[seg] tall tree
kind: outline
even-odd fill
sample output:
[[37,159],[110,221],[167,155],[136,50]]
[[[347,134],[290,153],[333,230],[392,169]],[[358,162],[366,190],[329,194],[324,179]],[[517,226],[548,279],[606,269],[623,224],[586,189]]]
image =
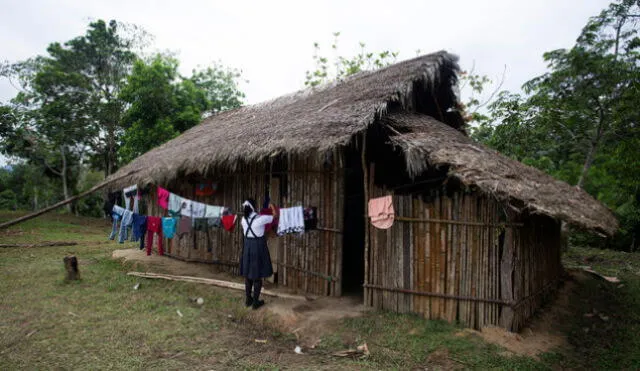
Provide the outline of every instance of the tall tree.
[[[396,62],[401,53],[389,50],[375,51],[368,50],[364,42],[359,43],[359,52],[352,56],[344,56],[340,55],[338,46],[339,42],[340,32],[333,32],[334,40],[330,47],[334,57],[326,57],[319,43],[313,43],[314,53],[312,57],[314,64],[314,70],[305,72],[305,86],[312,88],[336,80],[340,80],[357,73],[365,71],[371,71],[386,67]],[[459,75],[459,88],[466,93],[466,100],[458,107],[467,123],[474,122],[478,123],[487,121],[488,117],[480,110],[493,101],[495,96],[500,89],[504,80],[504,74],[502,81],[495,83],[488,76],[476,74],[473,67],[470,72],[462,71]],[[418,48],[415,55],[420,56],[422,51]]]
[[342,56],[338,54],[338,44],[340,32],[333,32],[334,40],[331,46],[331,50],[334,55],[333,59],[322,55],[322,50],[319,43],[313,43],[314,49],[313,59],[315,66],[314,71],[306,71],[305,78],[305,86],[310,87],[314,87],[335,80],[339,80],[362,71],[370,71],[385,67],[395,62],[400,53],[387,50],[379,52],[372,52],[366,49],[366,43],[360,42],[359,44],[360,50],[356,55],[349,57]]
[[74,65],[73,71],[80,76],[77,80],[70,80],[63,82],[79,89],[86,89],[92,105],[91,115],[98,134],[89,141],[94,156],[98,158],[97,165],[104,170],[106,176],[110,174],[117,168],[117,151],[122,131],[121,121],[125,108],[125,104],[119,97],[120,92],[125,83],[133,64],[137,57],[133,51],[139,44],[143,44],[149,36],[137,27],[124,25],[112,20],[107,24],[103,19],[89,24],[86,34],[68,41],[64,46],[56,46],[67,52]]
[[625,0],[611,5],[598,16],[591,19],[584,28],[574,47],[568,50],[562,49],[545,53],[544,58],[548,63],[551,71],[528,82],[525,86],[525,91],[533,94],[530,100],[531,105],[540,108],[537,119],[542,125],[548,128],[550,132],[566,138],[566,143],[575,143],[574,151],[583,153],[582,164],[577,182],[577,187],[584,188],[587,177],[602,143],[608,141],[619,132],[627,132],[634,123],[627,115],[619,115],[633,103],[629,99],[637,98],[628,91],[638,85],[638,48],[640,44],[638,37],[637,18],[640,14],[638,1]]
[[11,114],[3,127],[10,131],[10,135],[3,136],[3,150],[45,165],[48,174],[61,178],[62,192],[65,197],[70,196],[75,183],[73,177],[81,163],[90,157],[101,157],[105,160],[98,166],[110,174],[116,166],[116,147],[121,134],[120,123],[124,105],[118,97],[120,88],[136,55],[130,50],[140,38],[140,32],[130,32],[126,38],[119,34],[119,25],[115,20],[107,24],[102,20],[90,23],[85,35],[75,38],[63,44],[54,42],[47,49],[48,55],[35,57],[25,61],[2,66],[1,75],[17,80],[21,92],[12,100]]
[[146,152],[156,146],[176,136],[178,132],[171,121],[176,109],[176,89],[175,82],[177,78],[178,61],[174,58],[158,55],[147,63],[142,60],[136,61],[131,74],[128,78],[128,83],[121,93],[121,98],[130,105],[125,114],[123,121],[126,130],[120,150],[120,155],[125,163]]
[[638,35],[638,21],[640,17],[640,5],[638,1],[622,0],[613,3],[598,15],[589,20],[572,48],[555,50],[544,54],[550,71],[524,84],[525,95],[503,92],[497,101],[490,106],[491,119],[475,131],[474,136],[505,153],[544,170],[587,191],[607,204],[616,211],[621,222],[621,232],[614,244],[634,249],[638,246],[640,195],[637,185],[640,179],[640,160],[635,145],[640,141],[639,116],[636,102],[640,101],[640,39]]
[[238,88],[237,80],[240,76],[240,72],[216,64],[203,70],[194,70],[192,77],[186,78],[179,75],[178,70],[179,64],[178,60],[170,56],[158,54],[148,61],[137,60],[129,77],[127,83],[120,96],[128,105],[123,121],[125,129],[120,155],[123,161],[127,162],[198,124],[204,117],[225,110],[241,106],[244,95]]
[[205,102],[206,108],[204,114],[206,116],[231,109],[233,109],[241,106],[245,95],[239,88],[237,80],[241,79],[241,74],[238,70],[224,66],[219,63],[214,63],[210,66],[202,69],[194,69],[191,76],[188,80],[192,82],[196,88],[204,93]]

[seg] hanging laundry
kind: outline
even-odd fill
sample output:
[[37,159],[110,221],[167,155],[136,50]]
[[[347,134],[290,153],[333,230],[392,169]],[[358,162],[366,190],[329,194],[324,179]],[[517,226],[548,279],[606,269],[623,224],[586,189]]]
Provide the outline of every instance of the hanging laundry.
[[216,193],[218,189],[218,183],[216,182],[202,182],[204,183],[200,183],[196,184],[196,187],[195,192],[196,196],[210,196]]
[[147,255],[151,255],[152,248],[154,236],[154,233],[158,235],[158,255],[164,255],[162,244],[163,235],[162,230],[162,221],[160,217],[147,216],[147,242],[146,251]]
[[215,217],[211,218],[207,218],[207,221],[210,228],[221,228],[222,226],[222,224],[221,217]]
[[163,218],[162,219],[162,229],[164,237],[169,239],[174,238],[176,232],[177,226],[177,222],[176,218],[172,217],[165,217]]
[[218,218],[222,216],[223,207],[222,206],[218,206],[206,205],[206,207],[204,217],[211,218]]
[[179,222],[178,225],[178,233],[179,237],[181,237],[185,234],[187,234],[191,232],[193,225],[192,219],[188,217],[182,217]]
[[192,215],[192,201],[188,199],[184,198],[182,198],[182,205],[180,211],[182,216],[189,217],[189,219]]
[[193,221],[193,229],[196,231],[207,231],[209,227],[209,218],[194,218]]
[[129,241],[134,242],[138,242],[140,237],[134,233],[135,225],[134,223],[137,215],[139,215],[140,214],[133,213],[132,217],[132,221],[130,227],[130,234]]
[[178,215],[181,213],[183,201],[183,198],[173,193],[170,193],[169,198],[168,206],[168,210],[172,213],[177,213]]
[[123,207],[117,205],[113,205],[110,215],[111,215],[112,223],[112,231],[109,237],[110,240],[114,240],[117,233],[119,232],[118,223],[122,218],[122,216],[125,210]]
[[129,228],[132,226],[133,220],[133,212],[129,210],[124,210],[124,211],[120,225],[120,230],[118,239],[119,239],[118,243],[123,243],[127,239],[128,233]]
[[158,186],[157,189],[157,202],[159,206],[166,210],[168,209],[170,193],[169,191],[163,188]]
[[233,232],[235,228],[237,217],[237,215],[230,214],[228,215],[224,215],[221,217],[221,221],[224,229],[230,232]]
[[110,217],[111,218],[113,206],[122,204],[122,193],[118,191],[119,192],[114,192],[108,193],[103,206],[103,210],[106,216]]
[[114,240],[116,235],[118,231],[118,222],[120,221],[121,217],[120,215],[114,212],[115,213],[111,213],[112,225],[112,230],[109,236],[110,241],[111,240]]
[[206,204],[199,202],[195,201],[191,201],[191,213],[190,217],[193,218],[201,218],[205,216]]
[[115,214],[119,216],[121,216],[124,214],[125,208],[122,207],[117,205],[114,205],[111,211],[112,215]]
[[393,201],[392,196],[385,196],[383,197],[376,198],[368,200],[368,214],[371,220],[373,226],[379,229],[388,229],[393,225],[395,214],[393,206]]
[[279,236],[290,233],[303,233],[305,229],[304,220],[304,212],[302,206],[295,206],[297,207],[285,208],[280,208],[280,215],[277,232]]
[[313,230],[317,229],[318,220],[317,213],[317,207],[309,207],[304,209],[304,219],[305,231]]
[[[124,198],[125,204],[125,208],[134,212],[134,213],[138,213],[138,190],[137,192],[138,187],[137,185],[133,185],[123,189]],[[133,205],[131,205],[131,200],[133,200]]]
[[[271,223],[265,224],[265,233],[272,231],[277,231],[278,224],[279,218],[279,211],[278,207],[274,206],[275,210],[275,214]],[[273,216],[274,215],[274,211],[271,209],[267,207],[267,208],[262,208],[259,214],[262,215],[269,215]]]
[[140,244],[139,246],[140,250],[144,250],[144,238],[145,240],[147,218],[146,216],[137,214],[133,214],[133,235],[136,240],[140,239]]

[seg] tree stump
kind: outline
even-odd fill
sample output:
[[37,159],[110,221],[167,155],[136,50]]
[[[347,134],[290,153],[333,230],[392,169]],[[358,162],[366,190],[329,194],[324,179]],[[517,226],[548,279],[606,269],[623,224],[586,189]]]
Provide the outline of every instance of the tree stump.
[[78,268],[78,262],[76,257],[72,255],[73,256],[68,256],[64,257],[63,261],[67,272],[66,280],[68,281],[79,280],[80,276]]

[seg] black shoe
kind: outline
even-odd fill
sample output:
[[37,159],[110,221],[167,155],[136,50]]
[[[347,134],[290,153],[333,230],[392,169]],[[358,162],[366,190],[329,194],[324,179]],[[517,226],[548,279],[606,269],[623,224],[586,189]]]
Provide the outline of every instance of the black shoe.
[[254,301],[252,297],[247,297],[245,303],[246,307],[249,307],[253,305],[254,303]]
[[252,306],[253,309],[255,310],[259,308],[265,304],[264,300],[259,300],[255,301],[254,299]]

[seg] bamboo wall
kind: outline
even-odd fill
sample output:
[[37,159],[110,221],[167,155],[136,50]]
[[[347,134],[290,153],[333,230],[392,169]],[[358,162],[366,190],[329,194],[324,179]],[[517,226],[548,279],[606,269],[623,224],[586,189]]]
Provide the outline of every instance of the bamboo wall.
[[[316,206],[318,211],[319,229],[302,234],[279,237],[274,233],[267,239],[274,269],[276,283],[296,291],[320,295],[340,296],[341,292],[342,259],[343,193],[343,160],[335,151],[328,166],[315,159],[289,157],[286,171],[272,172],[269,164],[240,166],[231,174],[212,176],[209,180],[218,181],[219,191],[213,196],[195,196],[195,183],[179,179],[171,184],[161,185],[170,191],[184,197],[208,204],[231,207],[235,212],[242,212],[241,205],[246,197],[254,197],[261,206],[265,195],[265,187],[269,184],[271,201],[281,208],[300,205],[305,207]],[[223,229],[211,229],[207,232],[196,231],[164,241],[165,251],[170,245],[169,256],[183,260],[216,264],[221,271],[237,274],[243,239],[239,218],[235,231],[231,233]],[[148,215],[165,216],[165,211],[156,204],[154,187],[147,203],[149,207]],[[281,181],[283,186],[281,195]]]
[[[488,325],[500,326],[512,330],[519,330],[532,315],[555,286],[562,272],[560,260],[560,225],[552,219],[540,216],[526,217],[511,215],[509,223],[505,223],[506,212],[497,201],[484,195],[459,191],[446,193],[442,190],[433,190],[427,200],[409,195],[393,195],[396,220],[390,229],[382,230],[370,227],[368,280],[365,284],[365,303],[376,308],[400,312],[418,313],[429,319],[441,319],[478,329]],[[372,187],[371,198],[391,194],[380,188]]]

